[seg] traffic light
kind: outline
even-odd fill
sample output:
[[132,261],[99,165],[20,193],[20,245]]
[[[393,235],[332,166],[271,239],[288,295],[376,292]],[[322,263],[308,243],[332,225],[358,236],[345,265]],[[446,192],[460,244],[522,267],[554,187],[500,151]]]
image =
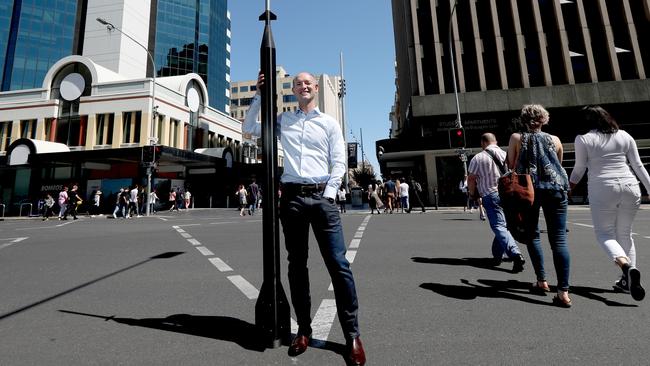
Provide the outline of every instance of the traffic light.
[[449,134],[450,148],[463,148],[466,146],[465,133],[464,128],[454,128],[449,130]]
[[161,146],[153,145],[148,145],[143,147],[142,154],[142,162],[144,163],[148,163],[155,162],[159,160],[161,155]]

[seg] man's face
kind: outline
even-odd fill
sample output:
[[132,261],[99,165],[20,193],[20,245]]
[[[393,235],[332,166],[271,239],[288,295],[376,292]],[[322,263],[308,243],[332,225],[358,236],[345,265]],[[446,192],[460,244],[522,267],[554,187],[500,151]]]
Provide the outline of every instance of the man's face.
[[293,82],[293,88],[292,90],[299,102],[304,104],[312,101],[316,96],[318,92],[319,87],[316,81],[312,75],[308,73],[299,73],[295,78]]

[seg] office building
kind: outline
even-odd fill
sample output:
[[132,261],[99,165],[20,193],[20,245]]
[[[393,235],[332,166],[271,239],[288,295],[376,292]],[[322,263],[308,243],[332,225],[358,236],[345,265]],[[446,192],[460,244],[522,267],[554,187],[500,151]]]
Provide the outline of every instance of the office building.
[[[241,123],[227,114],[229,101],[229,71],[230,25],[225,1],[177,1],[155,0],[130,1],[84,0],[24,1],[16,0],[5,4],[0,20],[0,45],[4,59],[2,80],[3,90],[0,94],[0,200],[12,214],[21,202],[35,203],[46,192],[54,192],[65,184],[78,183],[85,195],[100,187],[107,198],[123,185],[147,185],[147,165],[155,161],[151,183],[163,200],[170,189],[190,187],[198,205],[226,205],[230,182],[242,169]],[[150,156],[150,144],[157,145],[155,158]]]
[[648,161],[650,138],[645,111],[650,107],[650,82],[647,78],[650,68],[650,0],[541,0],[537,1],[495,0],[458,0],[420,1],[392,0],[396,56],[396,99],[391,114],[391,138],[376,142],[382,174],[412,175],[426,184],[430,203],[437,191],[441,204],[458,204],[461,198],[457,188],[464,171],[457,151],[450,148],[449,129],[457,125],[453,76],[455,75],[459,109],[470,156],[480,151],[480,135],[485,132],[494,132],[501,146],[506,147],[509,135],[515,130],[519,110],[523,104],[536,103],[544,105],[550,111],[551,119],[547,131],[560,137],[565,147],[565,167],[573,166],[572,145],[576,131],[572,123],[579,108],[585,105],[598,104],[610,111],[625,130],[635,136],[642,151],[644,161]]

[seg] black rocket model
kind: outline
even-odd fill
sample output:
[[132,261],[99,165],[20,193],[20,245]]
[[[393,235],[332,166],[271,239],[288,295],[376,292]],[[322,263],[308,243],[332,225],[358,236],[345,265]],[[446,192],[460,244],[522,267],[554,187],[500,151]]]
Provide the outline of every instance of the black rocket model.
[[265,174],[264,185],[262,191],[263,213],[263,281],[255,309],[255,323],[262,333],[264,345],[271,348],[276,348],[280,346],[283,340],[287,340],[290,332],[290,308],[280,280],[279,231],[277,168],[277,135],[276,131],[277,119],[276,62],[276,51],[271,29],[271,20],[275,20],[276,16],[269,10],[269,1],[267,0],[266,10],[259,19],[265,22],[265,26],[261,46],[261,69],[265,79],[261,92],[262,101],[261,105],[263,157],[263,170]]

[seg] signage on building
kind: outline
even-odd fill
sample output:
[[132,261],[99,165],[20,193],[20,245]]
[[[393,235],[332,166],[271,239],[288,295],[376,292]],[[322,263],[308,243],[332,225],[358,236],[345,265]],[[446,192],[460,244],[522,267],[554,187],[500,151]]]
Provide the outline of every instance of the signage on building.
[[353,169],[357,168],[357,151],[358,143],[354,142],[350,143],[347,143],[348,159],[348,167],[349,169]]

